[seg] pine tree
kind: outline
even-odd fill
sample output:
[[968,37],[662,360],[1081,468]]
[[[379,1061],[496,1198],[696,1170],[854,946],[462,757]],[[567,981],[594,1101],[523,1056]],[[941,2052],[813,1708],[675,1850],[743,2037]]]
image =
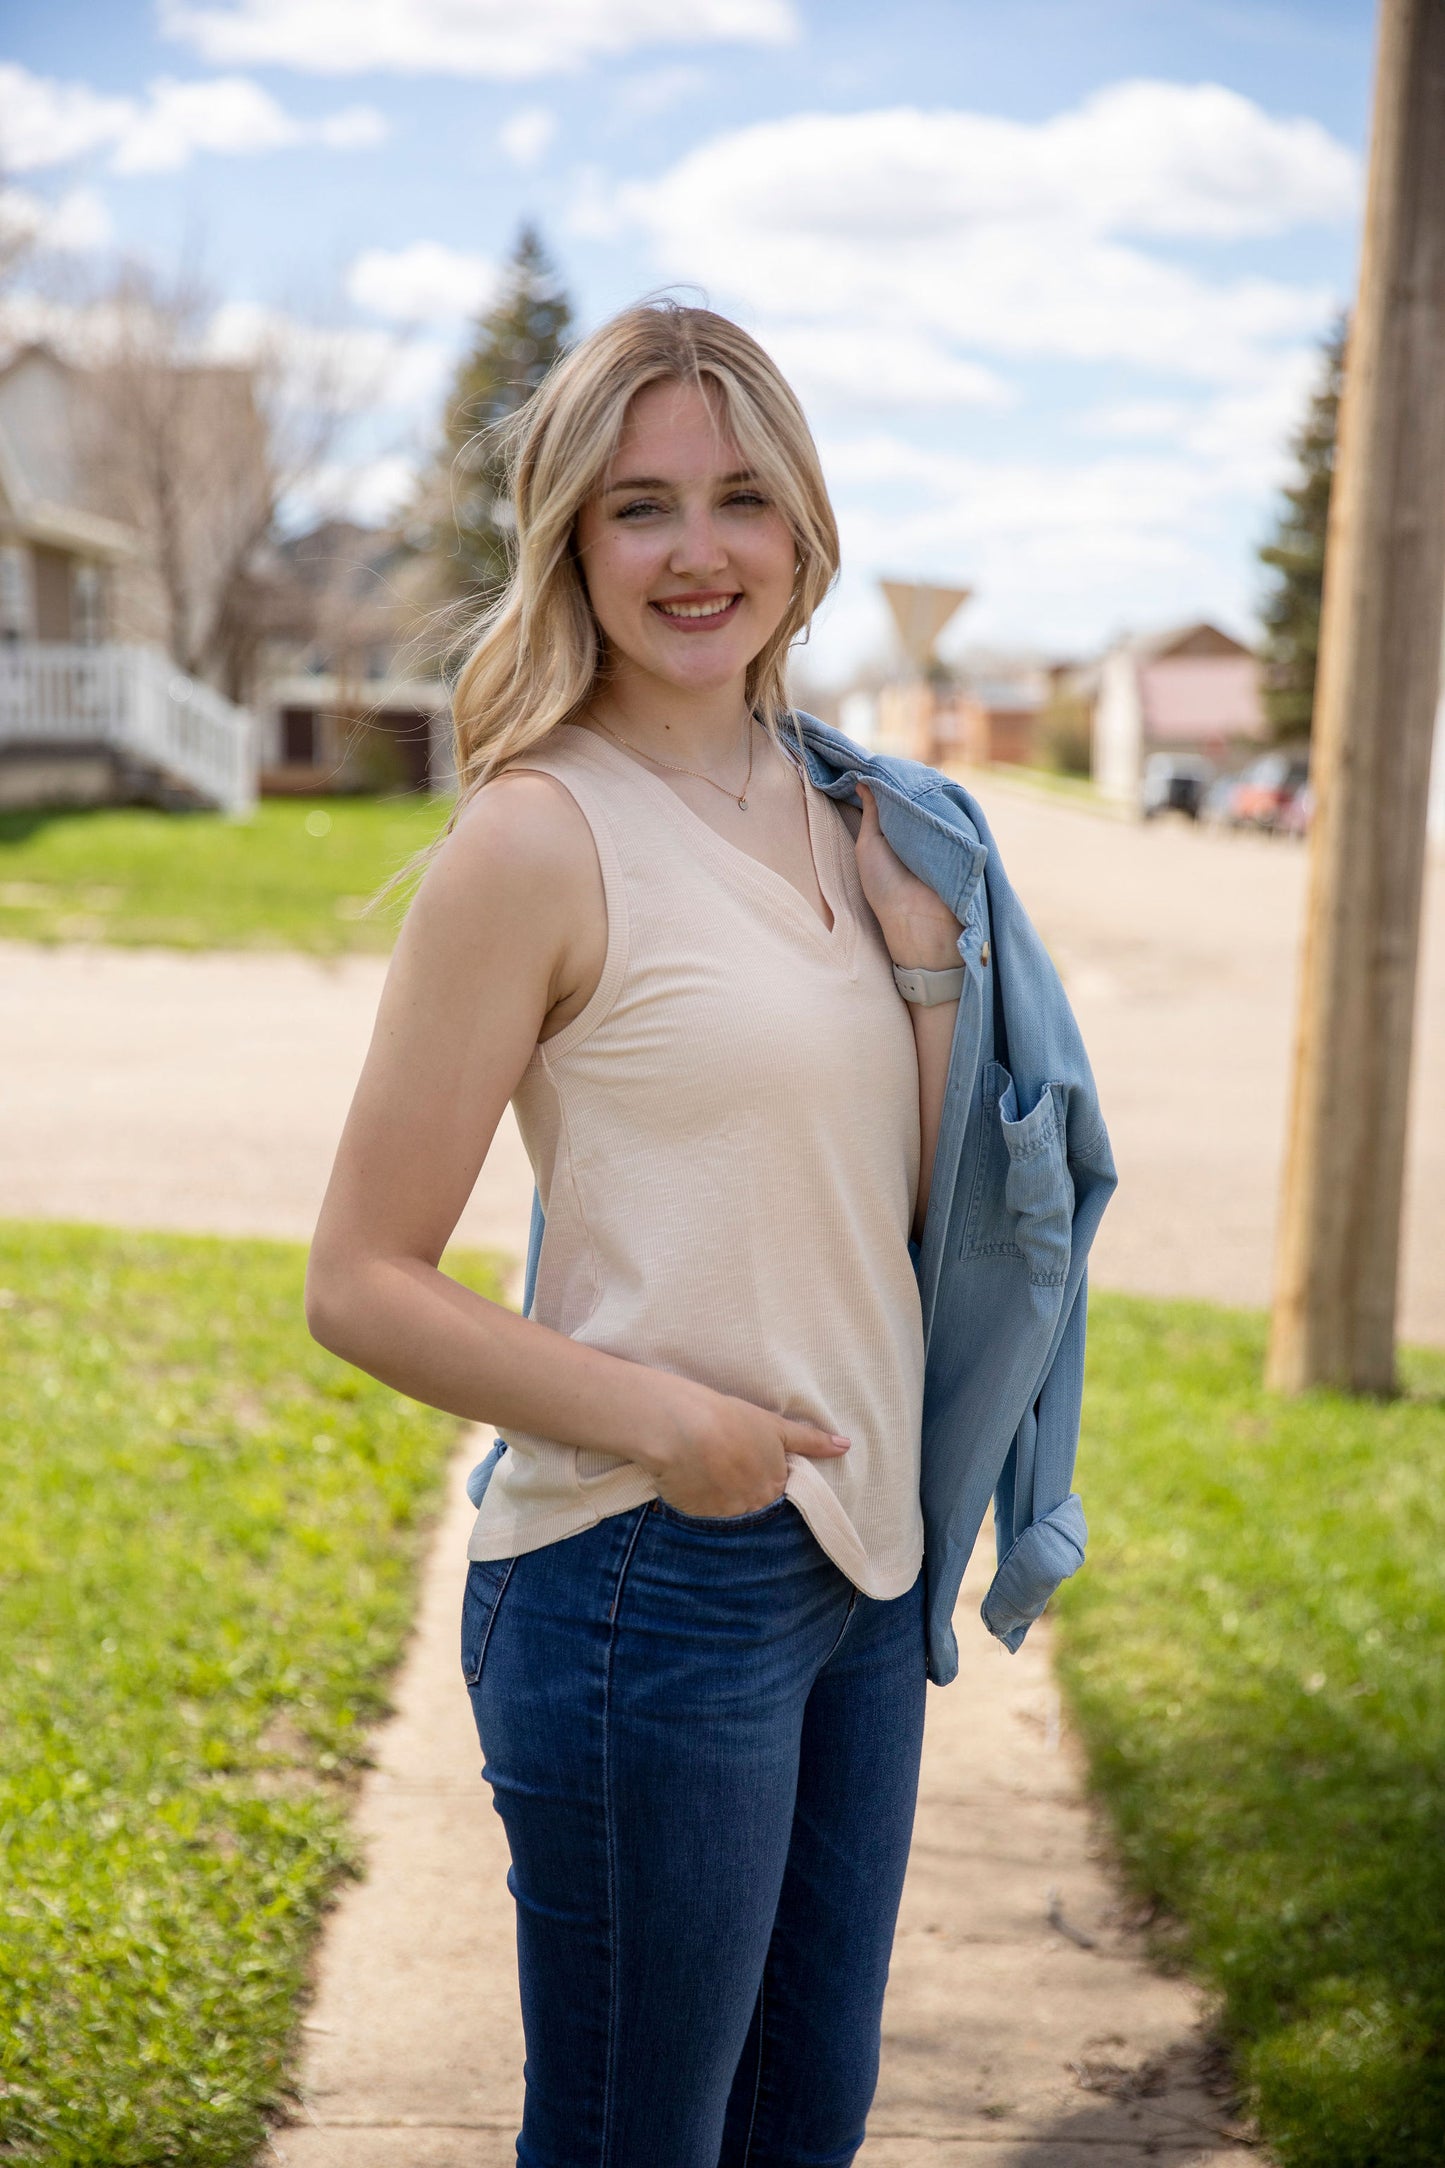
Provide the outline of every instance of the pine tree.
[[494,304],[479,317],[471,346],[459,369],[448,405],[445,439],[438,465],[424,491],[430,547],[442,591],[453,601],[481,605],[494,596],[508,576],[512,516],[494,427],[524,406],[567,345],[572,323],[571,303],[534,227],[523,225]]
[[1322,368],[1303,423],[1291,443],[1298,465],[1298,478],[1285,489],[1274,537],[1259,549],[1259,558],[1276,575],[1260,608],[1265,630],[1263,688],[1265,710],[1277,741],[1307,736],[1311,726],[1320,623],[1326,537],[1349,320],[1341,314],[1322,343]]

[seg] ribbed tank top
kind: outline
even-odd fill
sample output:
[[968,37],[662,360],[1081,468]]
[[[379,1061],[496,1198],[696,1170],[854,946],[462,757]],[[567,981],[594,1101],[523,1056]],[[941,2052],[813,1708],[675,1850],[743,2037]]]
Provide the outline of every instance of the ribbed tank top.
[[[917,1063],[912,1031],[839,809],[810,783],[804,785],[815,872],[834,921],[831,931],[790,881],[717,834],[659,777],[595,732],[568,724],[510,765],[545,772],[564,785],[589,823],[601,869],[608,921],[605,961],[595,992],[577,1017],[535,1049],[512,1100],[546,1217],[530,1316],[583,1343],[680,1375],[851,1438],[849,1454],[823,1462],[789,1455],[786,1490],[828,1556],[866,1594],[889,1599],[911,1587],[922,1557],[919,1468],[923,1359],[920,1301],[907,1244],[920,1154]],[[653,1498],[656,1485],[635,1461],[510,1430],[474,1523],[468,1557],[493,1560],[538,1548]]]

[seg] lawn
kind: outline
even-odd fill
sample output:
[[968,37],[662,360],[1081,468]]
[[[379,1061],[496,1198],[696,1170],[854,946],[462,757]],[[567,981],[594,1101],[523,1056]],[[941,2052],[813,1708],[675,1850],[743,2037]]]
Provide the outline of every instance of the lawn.
[[[285,2095],[299,1997],[320,1914],[352,1859],[347,1818],[366,1727],[380,1711],[411,1612],[417,1563],[457,1425],[349,1370],[310,1341],[302,1319],[300,1246],[0,1223],[0,1874],[0,2154],[57,2168],[243,2168]],[[1445,1353],[1412,1355],[1403,1398],[1383,1406],[1322,1394],[1287,1402],[1259,1386],[1264,1323],[1252,1314],[1096,1295],[1080,1474],[1092,1527],[1090,1563],[1057,1600],[1060,1670],[1130,1881],[1159,1907],[1158,1950],[1210,1988],[1268,2142],[1286,2168],[1438,2168],[1445,2120],[1445,1573]],[[491,1289],[485,1259],[450,1256],[449,1271]]]
[[367,917],[360,912],[379,885],[439,831],[451,807],[450,797],[417,795],[382,798],[266,799],[245,822],[206,812],[163,812],[142,808],[0,812],[0,937],[164,945],[184,948],[285,947],[324,953],[389,950],[405,906],[400,893]]
[[1090,1563],[1057,1600],[1061,1674],[1131,1881],[1162,1908],[1159,1946],[1212,1989],[1266,2137],[1286,2168],[1436,2168],[1445,2154],[1445,1667],[1445,1352],[1410,1356],[1403,1397],[1382,1405],[1321,1393],[1290,1402],[1261,1389],[1264,1320],[1250,1313],[1095,1296],[1080,1478],[1091,1526]]
[[[350,1370],[309,1340],[301,1310],[304,1251],[299,1245],[0,1223],[0,1898],[0,2156],[55,2168],[207,2168],[248,2163],[285,2091],[298,2003],[319,1916],[353,1857],[347,1816],[367,1726],[381,1711],[412,1612],[417,1562],[458,1424]],[[451,1254],[447,1270],[491,1292],[487,1259]]]

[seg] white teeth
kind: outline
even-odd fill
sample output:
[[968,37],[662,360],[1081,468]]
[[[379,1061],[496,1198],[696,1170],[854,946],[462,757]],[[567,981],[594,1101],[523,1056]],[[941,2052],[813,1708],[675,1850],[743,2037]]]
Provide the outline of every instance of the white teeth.
[[684,604],[657,604],[665,615],[688,618],[704,618],[719,614],[731,607],[737,596],[731,596],[722,600],[692,605]]

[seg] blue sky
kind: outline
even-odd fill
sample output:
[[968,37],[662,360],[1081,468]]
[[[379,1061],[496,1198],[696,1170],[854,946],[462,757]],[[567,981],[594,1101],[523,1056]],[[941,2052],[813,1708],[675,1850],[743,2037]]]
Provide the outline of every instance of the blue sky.
[[453,359],[523,216],[539,221],[586,325],[643,291],[685,282],[756,331],[798,384],[818,436],[843,527],[846,573],[814,641],[816,673],[838,679],[884,643],[878,573],[973,585],[954,640],[1082,652],[1119,630],[1209,613],[1248,635],[1260,582],[1252,548],[1266,527],[1320,336],[1353,287],[1372,50],[1372,10],[1360,0],[1226,6],[1198,0],[1014,0],[1010,7],[947,0],[393,0],[11,0],[0,45],[0,151],[10,216],[40,232],[46,300],[11,297],[12,332],[83,322],[82,286],[122,250],[171,266],[188,250],[218,295],[213,344],[237,352],[262,327],[320,326],[354,385],[357,414],[320,488],[323,500],[376,515],[394,502],[433,431]]

